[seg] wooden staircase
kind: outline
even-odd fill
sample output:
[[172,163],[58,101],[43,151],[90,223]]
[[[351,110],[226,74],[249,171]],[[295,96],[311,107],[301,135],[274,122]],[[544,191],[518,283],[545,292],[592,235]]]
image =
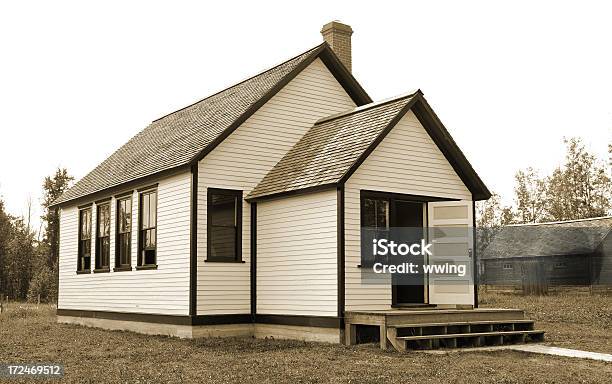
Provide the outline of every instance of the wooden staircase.
[[534,320],[525,319],[523,310],[487,309],[455,310],[429,309],[427,310],[399,310],[360,312],[347,312],[345,319],[345,330],[348,344],[355,344],[359,325],[379,326],[381,348],[386,349],[391,346],[401,352],[411,349],[427,349],[473,347],[512,344],[544,341],[544,331],[535,329]]

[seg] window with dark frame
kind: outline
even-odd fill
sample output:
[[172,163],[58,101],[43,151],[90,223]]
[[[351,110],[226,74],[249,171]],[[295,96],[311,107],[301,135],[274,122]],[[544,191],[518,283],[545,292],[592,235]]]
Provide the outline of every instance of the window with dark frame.
[[148,190],[150,191],[141,192],[139,200],[139,224],[139,241],[138,264],[139,267],[156,267],[156,243],[157,207],[157,190]]
[[117,200],[116,236],[115,255],[115,270],[131,270],[131,238],[132,215],[132,196],[130,196],[123,198]]
[[242,262],[241,250],[242,216],[242,191],[238,190],[216,189],[208,188],[207,215],[207,261],[230,262]]
[[79,211],[78,257],[77,266],[77,272],[88,272],[91,268],[91,232],[92,220],[91,208],[84,208]]
[[110,203],[106,203],[97,205],[96,236],[96,250],[95,271],[108,271],[110,264]]
[[[361,225],[362,235],[361,244],[364,248],[362,251],[362,255],[370,255],[369,249],[371,246],[373,239],[389,237],[389,200],[384,198],[364,197],[361,200]],[[372,259],[363,261],[366,267],[371,267],[374,262],[374,257],[372,254]]]

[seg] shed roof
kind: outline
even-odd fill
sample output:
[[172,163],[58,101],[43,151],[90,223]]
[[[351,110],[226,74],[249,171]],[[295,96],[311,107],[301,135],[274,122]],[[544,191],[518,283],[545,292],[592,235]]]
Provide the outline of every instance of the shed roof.
[[204,99],[156,120],[130,140],[58,198],[53,205],[65,203],[167,171],[184,167],[185,169],[202,158],[224,139],[317,57],[320,57],[357,105],[369,103],[371,99],[350,73],[340,62],[327,43],[323,43],[274,67]]
[[558,256],[563,255],[583,255],[593,253],[612,230],[612,216],[587,219],[535,224],[512,225],[502,228],[483,252],[482,259],[489,259],[523,257]]

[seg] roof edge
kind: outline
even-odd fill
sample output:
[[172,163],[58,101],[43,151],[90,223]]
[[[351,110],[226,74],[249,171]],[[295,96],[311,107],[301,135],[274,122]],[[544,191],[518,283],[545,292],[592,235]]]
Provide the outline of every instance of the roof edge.
[[320,57],[333,75],[357,105],[365,105],[373,101],[353,76],[340,61],[326,41],[315,48],[311,54],[306,58],[287,75],[282,79],[261,98],[253,104],[239,117],[220,135],[203,149],[189,161],[190,166],[201,160],[214,149],[250,117],[317,58]]
[[186,106],[173,111],[153,120],[152,123],[163,119],[175,113],[179,112],[188,108],[194,105],[204,101],[221,93],[231,88],[235,87],[248,81],[266,72],[270,71],[287,63],[310,51],[316,50],[326,43],[321,43],[321,44],[300,53],[278,64],[272,66],[266,69],[262,70],[251,76],[220,90],[201,99]]
[[77,205],[84,201],[89,202],[89,201],[94,202],[99,198],[110,195],[115,195],[124,191],[132,190],[139,185],[147,185],[156,180],[173,176],[181,173],[190,171],[190,168],[188,164],[183,164],[178,166],[150,174],[125,182],[113,185],[96,191],[91,193],[66,200],[57,202],[62,197],[61,195],[48,207],[53,208],[69,205],[67,204]]
[[591,218],[577,219],[561,221],[557,221],[537,223],[510,224],[505,227],[517,227],[530,226],[551,225],[562,224],[578,222],[591,221],[610,219],[612,219],[612,215],[608,216],[602,216]]
[[430,136],[449,162],[457,174],[472,194],[473,201],[488,200],[492,194],[474,169],[439,118],[422,94],[419,97],[419,103],[415,104],[413,111]]
[[401,119],[414,105],[422,94],[423,93],[419,90],[414,93],[411,100],[393,117],[389,123],[366,149],[349,168],[339,180],[338,183],[343,186],[350,177],[378,146],[388,134],[398,123]]
[[418,93],[422,93],[420,89],[419,89],[411,93],[407,93],[384,99],[376,102],[372,102],[352,109],[341,112],[324,117],[315,122],[314,126],[326,122],[331,121],[336,119],[365,111],[374,108],[378,107],[406,98],[412,97]]
[[249,197],[248,195],[244,200],[250,203],[253,202],[259,202],[274,199],[313,193],[324,191],[336,188],[340,185],[336,182],[327,183],[304,188],[291,190],[287,191],[275,192],[270,194],[266,194]]

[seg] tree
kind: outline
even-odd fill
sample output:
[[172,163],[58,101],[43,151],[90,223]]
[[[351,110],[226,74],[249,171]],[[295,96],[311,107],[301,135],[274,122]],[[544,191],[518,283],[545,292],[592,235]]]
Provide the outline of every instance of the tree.
[[13,218],[5,212],[4,203],[0,198],[0,293],[5,293],[8,280],[6,265],[8,261],[8,257],[9,243],[13,236],[13,229],[12,222]]
[[74,178],[70,176],[65,168],[58,168],[53,176],[45,177],[43,184],[44,195],[42,205],[44,210],[44,214],[41,218],[45,226],[44,234],[42,242],[47,251],[47,265],[52,268],[57,260],[59,252],[59,213],[56,207],[50,207],[51,204],[69,188]]
[[548,199],[546,208],[548,219],[554,221],[581,219],[602,216],[606,216],[612,207],[612,181],[606,172],[606,166],[592,154],[588,152],[581,139],[577,138],[564,139],[567,149],[564,165],[554,170],[551,176],[546,179],[546,185]]
[[3,263],[4,275],[6,279],[4,289],[6,294],[13,298],[24,299],[28,293],[29,285],[33,272],[33,262],[35,253],[34,232],[29,229],[23,218],[13,219],[8,248]]
[[546,183],[545,179],[540,178],[539,173],[531,167],[526,168],[528,169],[518,171],[515,175],[515,180],[516,184],[514,190],[515,194],[516,214],[516,219],[518,223],[535,223],[540,221],[546,216]]
[[476,216],[477,230],[476,234],[477,254],[482,255],[484,251],[493,238],[499,231],[502,227],[514,223],[514,214],[510,206],[502,206],[501,197],[498,193],[492,193],[490,200],[480,201],[476,202]]

